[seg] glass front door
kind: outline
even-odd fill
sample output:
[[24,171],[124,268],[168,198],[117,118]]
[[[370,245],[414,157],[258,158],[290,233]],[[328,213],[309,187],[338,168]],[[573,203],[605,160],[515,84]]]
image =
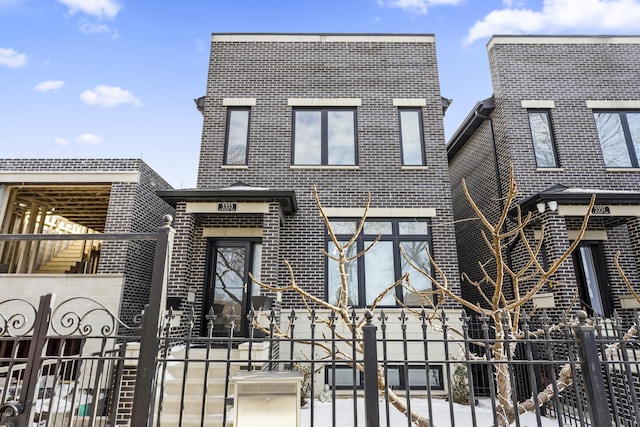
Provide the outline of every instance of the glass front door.
[[[259,294],[258,286],[253,286],[249,278],[249,272],[259,279],[261,247],[259,243],[244,241],[211,241],[209,247],[208,277],[205,295],[205,315],[212,308],[217,317],[214,323],[213,335],[218,336],[226,336],[229,332],[229,322],[233,317],[234,327],[234,335],[243,336],[247,328],[247,315],[250,308],[250,295]],[[203,315],[203,322],[202,333],[206,334],[207,322]]]
[[581,242],[574,252],[573,257],[581,304],[590,314],[599,315],[605,317],[611,316],[613,312],[612,300],[604,258],[600,242]]

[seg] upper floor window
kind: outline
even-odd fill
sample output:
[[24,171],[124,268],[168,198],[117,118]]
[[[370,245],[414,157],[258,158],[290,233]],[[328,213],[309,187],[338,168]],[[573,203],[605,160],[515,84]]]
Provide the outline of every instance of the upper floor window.
[[636,168],[640,167],[639,161],[640,155],[640,111],[628,111],[606,112],[601,111],[599,112],[594,112],[596,126],[606,167],[632,167]]
[[421,115],[421,110],[418,108],[400,108],[399,113],[400,132],[402,156],[402,164],[405,166],[423,166],[425,163],[425,158],[423,148],[422,120]]
[[229,108],[227,111],[227,124],[226,133],[225,154],[224,165],[246,165],[248,161],[248,146],[249,136],[250,108]]
[[[431,265],[426,251],[431,246],[430,224],[427,219],[404,218],[400,219],[376,219],[367,219],[355,243],[349,249],[348,258],[368,248],[379,235],[381,239],[361,257],[348,262],[346,266],[349,299],[348,304],[354,307],[370,306],[381,293],[407,272],[411,273],[411,284],[417,291],[432,291],[432,284],[429,279],[415,270],[401,254],[401,248],[407,258],[427,272],[431,272]],[[337,261],[328,258],[327,269],[327,301],[333,304],[337,302],[341,287],[341,279]],[[408,291],[401,285],[381,299],[380,306],[397,306],[396,298],[408,305],[419,305],[425,302],[417,295]],[[358,219],[340,219],[331,220],[332,229],[341,245],[349,241],[357,229]],[[327,252],[337,256],[337,250],[332,241],[327,239]]]
[[551,168],[558,167],[558,163],[556,153],[556,149],[551,126],[549,111],[545,110],[530,110],[528,114],[537,168]]
[[293,110],[293,165],[356,165],[356,108],[300,108]]

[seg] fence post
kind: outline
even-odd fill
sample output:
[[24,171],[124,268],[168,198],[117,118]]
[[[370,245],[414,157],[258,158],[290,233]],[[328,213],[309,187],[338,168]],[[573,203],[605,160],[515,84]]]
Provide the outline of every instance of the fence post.
[[379,412],[378,389],[378,377],[377,342],[376,337],[377,327],[372,324],[373,314],[370,310],[366,310],[365,315],[366,323],[363,327],[364,355],[364,384],[365,406],[365,423],[367,427],[379,427]]
[[159,333],[161,325],[161,318],[166,306],[166,288],[170,264],[174,231],[170,225],[173,219],[170,215],[164,215],[163,224],[157,231],[158,235],[157,239],[149,300],[149,304],[145,308],[142,325],[140,344],[140,349],[137,368],[131,427],[145,427],[153,424],[153,416],[152,409],[155,398],[155,384],[157,359],[160,344]]
[[49,293],[40,297],[39,307],[33,325],[33,331],[31,341],[29,347],[28,354],[24,376],[22,379],[22,389],[19,395],[19,402],[4,402],[0,408],[0,422],[2,422],[2,426],[11,427],[30,425],[33,419],[34,405],[37,394],[39,376],[43,360],[43,351],[47,342],[47,336],[50,323],[50,318],[53,294]]
[[586,324],[587,316],[586,312],[580,310],[576,313],[579,323],[573,327],[577,340],[578,354],[580,361],[582,378],[585,385],[585,393],[587,400],[588,412],[592,427],[610,427],[612,422],[609,409],[607,396],[597,345],[595,338],[595,326]]

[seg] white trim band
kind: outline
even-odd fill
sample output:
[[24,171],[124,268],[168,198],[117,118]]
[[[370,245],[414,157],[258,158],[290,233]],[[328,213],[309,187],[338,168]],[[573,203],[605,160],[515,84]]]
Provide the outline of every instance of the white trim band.
[[256,104],[256,98],[223,98],[222,105],[225,106],[255,106]]
[[426,103],[426,99],[418,98],[394,98],[393,101],[393,106],[400,107],[423,107],[427,105]]
[[0,171],[0,183],[10,184],[11,183],[108,183],[113,183],[117,182],[130,183],[139,183],[140,173],[136,171],[93,172],[89,171],[82,172],[76,171],[33,171],[29,172],[13,171]]
[[640,108],[640,100],[587,100],[586,103],[587,108],[594,109],[636,109]]
[[362,106],[361,98],[288,98],[288,106],[325,106],[329,107],[352,106]]
[[344,35],[336,34],[236,34],[212,34],[212,42],[380,42],[413,43],[417,42],[428,43],[435,43],[435,35],[411,35],[391,34],[387,35],[355,34]]
[[[436,208],[369,208],[367,214],[367,218],[374,217],[401,218],[408,217],[414,217],[418,218],[427,217],[436,217]],[[323,208],[328,217],[361,217],[364,213],[364,208]]]
[[552,100],[522,100],[520,105],[524,108],[531,109],[550,109],[555,108],[555,102]]

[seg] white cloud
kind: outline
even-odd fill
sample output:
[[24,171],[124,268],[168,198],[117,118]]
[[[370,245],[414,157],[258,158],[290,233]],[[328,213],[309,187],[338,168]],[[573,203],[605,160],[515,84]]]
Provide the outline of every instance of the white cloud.
[[98,85],[92,90],[86,90],[80,94],[80,98],[86,103],[90,105],[94,105],[106,107],[114,107],[121,104],[131,104],[135,106],[141,106],[142,104],[141,100],[133,95],[132,93],[119,87],[103,85]]
[[60,80],[52,81],[54,80],[47,80],[49,81],[44,81],[38,84],[34,87],[34,90],[44,92],[52,90],[56,90],[61,88],[64,86],[64,82]]
[[76,143],[86,145],[95,145],[99,144],[103,142],[103,138],[100,137],[92,134],[81,134],[75,139]]
[[465,42],[467,43],[496,34],[560,33],[569,32],[603,32],[612,33],[637,32],[640,28],[640,0],[544,0],[540,11],[519,7],[515,8],[510,5],[516,2],[503,1],[505,8],[492,11],[473,26],[468,32]]
[[84,33],[89,35],[98,34],[111,34],[111,38],[114,39],[118,38],[118,31],[110,26],[100,23],[94,23],[83,19],[79,24],[79,30]]
[[56,0],[59,2],[67,6],[71,15],[79,12],[102,19],[111,19],[115,17],[121,8],[120,4],[114,0]]
[[399,8],[410,12],[414,12],[420,14],[426,14],[431,7],[443,5],[455,5],[460,3],[464,0],[378,0],[378,4],[384,7]]
[[27,56],[23,53],[19,53],[12,49],[4,48],[0,48],[0,65],[6,66],[10,68],[18,68],[26,65],[27,61]]
[[54,140],[54,145],[62,147],[68,145],[68,141],[65,139],[58,137],[57,136]]

